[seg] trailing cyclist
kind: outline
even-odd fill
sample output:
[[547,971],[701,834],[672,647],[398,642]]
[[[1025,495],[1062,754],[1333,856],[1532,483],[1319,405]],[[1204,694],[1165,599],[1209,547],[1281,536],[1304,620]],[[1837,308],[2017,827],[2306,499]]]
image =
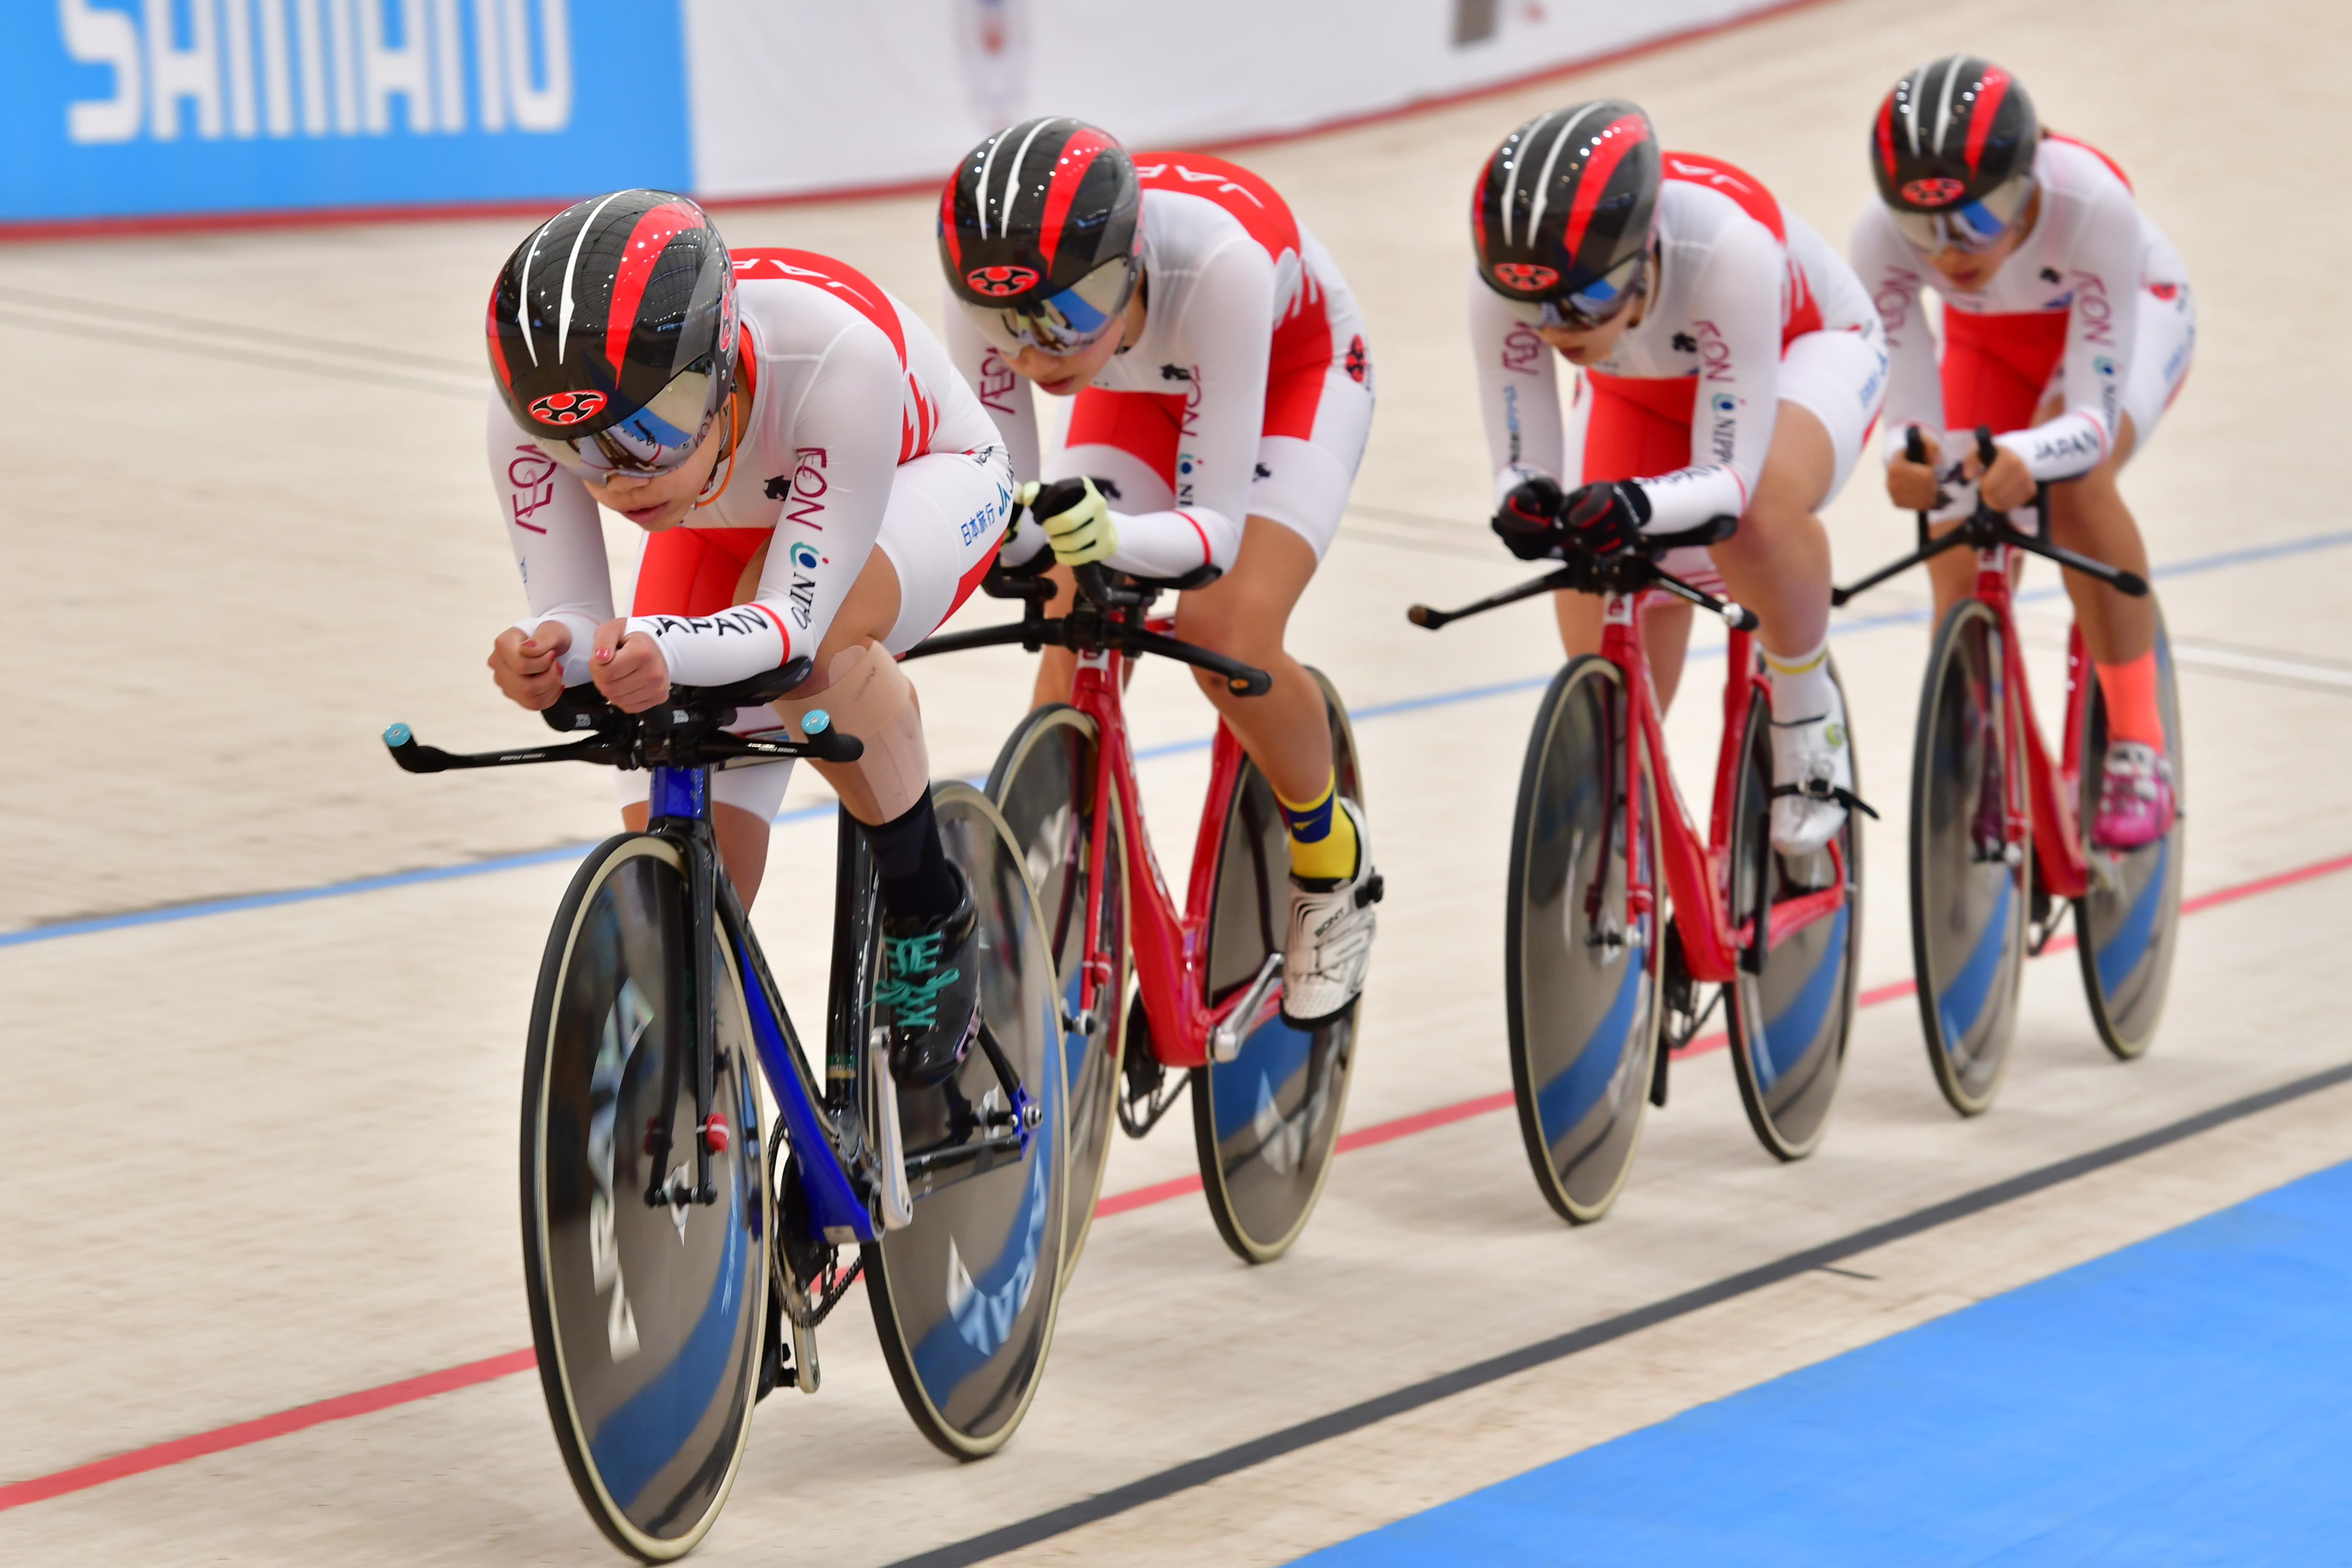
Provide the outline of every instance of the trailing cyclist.
[[[783,700],[738,713],[736,731],[790,730],[817,708],[865,744],[860,762],[816,765],[868,836],[880,871],[892,1068],[911,1082],[936,1082],[955,1070],[977,1029],[979,969],[968,949],[976,926],[971,892],[944,853],[929,789],[929,768],[916,693],[894,658],[931,632],[978,584],[1012,510],[1012,474],[995,430],[928,328],[854,267],[804,251],[728,249],[698,205],[666,191],[626,190],[574,205],[532,230],[499,270],[488,304],[488,349],[497,384],[486,428],[490,475],[522,574],[530,614],[497,637],[488,663],[505,695],[536,711],[583,681],[626,712],[664,701],[673,682],[699,688],[739,680],[808,655],[816,672]],[[747,907],[757,889],[790,762],[715,773],[713,821],[727,870]],[[616,616],[597,510],[602,505],[645,531],[629,615]],[[626,826],[646,826],[647,774],[618,772]]]
[[[1831,575],[1828,540],[1816,513],[1850,475],[1879,407],[1887,364],[1877,315],[1853,273],[1814,230],[1786,214],[1754,177],[1716,158],[1661,151],[1644,112],[1627,100],[1600,100],[1542,114],[1511,132],[1486,163],[1472,215],[1477,268],[1468,307],[1495,488],[1495,530],[1523,560],[1559,554],[1570,546],[1603,554],[1632,549],[1638,536],[1678,534],[1736,519],[1732,531],[1706,549],[1672,552],[1666,569],[1705,581],[1709,555],[1722,588],[1758,616],[1770,691],[1775,784],[1770,840],[1785,855],[1819,851],[1843,826],[1853,795],[1853,766],[1841,695],[1827,666]],[[1643,636],[1664,702],[1674,695],[1691,620],[1688,605],[1672,600],[1645,608]],[[1566,591],[1555,596],[1562,640],[1571,657],[1601,648],[1602,598]],[[1570,451],[1550,354],[1580,368],[1581,453]]]
[[[2100,151],[2042,128],[2026,90],[2001,68],[1979,57],[1955,54],[1904,76],[1883,103],[1871,131],[1870,160],[1882,200],[1856,224],[1852,254],[1882,313],[1893,363],[1887,402],[1887,492],[1898,506],[1957,521],[1973,511],[1977,489],[1997,510],[2022,507],[2048,482],[2053,542],[2146,576],[2146,548],[2116,480],[2177,395],[2189,369],[2197,321],[2184,267],[2169,242],[2140,210],[2123,172]],[[2109,739],[2091,837],[2105,848],[2136,848],[2168,834],[2177,809],[2158,691],[2155,604],[2069,572],[2064,578],[2105,701]],[[1950,552],[1931,563],[1937,616],[1967,592],[1976,563],[1968,552]],[[1931,287],[1945,302],[1940,370],[1920,296]],[[1968,432],[1982,424],[1994,431],[1999,456],[1983,469]],[[1929,461],[1906,458],[1903,433],[1921,427]]]
[[[1025,121],[986,139],[964,158],[943,189],[938,236],[950,300],[947,338],[956,363],[999,424],[1039,529],[1020,531],[1004,552],[1017,564],[1050,548],[1060,570],[1096,562],[1144,577],[1180,578],[1207,566],[1222,575],[1181,596],[1178,636],[1272,673],[1272,691],[1244,700],[1205,673],[1199,684],[1273,786],[1289,825],[1291,876],[1282,1010],[1297,1025],[1314,1025],[1342,1013],[1362,989],[1374,929],[1374,874],[1360,805],[1338,795],[1323,694],[1283,645],[1286,621],[1336,531],[1368,434],[1374,395],[1360,314],[1331,258],[1262,178],[1221,159],[1180,153],[1129,153],[1105,132],[1070,117]],[[1066,447],[1042,467],[1030,384],[1075,400]],[[1067,699],[1072,656],[1050,652],[1037,686],[1039,702]]]

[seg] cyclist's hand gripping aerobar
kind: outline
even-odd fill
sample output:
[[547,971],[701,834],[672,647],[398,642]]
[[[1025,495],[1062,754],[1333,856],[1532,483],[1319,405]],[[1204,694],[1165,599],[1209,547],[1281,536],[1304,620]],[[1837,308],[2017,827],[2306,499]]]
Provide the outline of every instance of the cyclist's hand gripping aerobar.
[[1105,562],[1118,547],[1118,531],[1105,499],[1090,479],[1077,478],[1023,485],[1018,492],[1019,500],[1042,529],[1059,565],[1073,566]]
[[1933,511],[1946,502],[1937,482],[1942,462],[1940,444],[1934,436],[1913,425],[1906,432],[1905,455],[1890,458],[1887,467],[1887,490],[1890,500],[1898,507],[1916,512]]
[[530,711],[544,711],[561,698],[564,689],[563,656],[569,651],[572,635],[561,621],[544,620],[531,632],[512,626],[498,635],[487,663],[502,695]]
[[1517,558],[1531,561],[1564,557],[1570,549],[1598,556],[1619,554],[1633,547],[1652,513],[1646,495],[1638,485],[1628,481],[1598,481],[1565,494],[1547,476],[1533,476],[1512,488],[1493,519],[1492,527]]

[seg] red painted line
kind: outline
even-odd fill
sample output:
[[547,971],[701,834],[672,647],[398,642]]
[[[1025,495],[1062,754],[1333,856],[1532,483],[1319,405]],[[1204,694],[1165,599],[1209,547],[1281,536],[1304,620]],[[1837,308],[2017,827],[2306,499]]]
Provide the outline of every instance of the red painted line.
[[[536,1366],[534,1352],[523,1349],[159,1444],[0,1488],[0,1512],[332,1422],[363,1415],[530,1370]],[[1338,1152],[1352,1152],[1508,1109],[1515,1097],[1503,1090],[1348,1131],[1336,1142]],[[2217,889],[2183,900],[2182,914],[2192,914],[2351,869],[2352,853]],[[1170,1201],[1202,1189],[1199,1175],[1187,1175],[1104,1197],[1096,1206],[1096,1218],[1108,1217]],[[1857,995],[1857,1009],[1874,1007],[1916,994],[1916,982],[1906,978],[1870,988]],[[1721,1032],[1696,1039],[1675,1055],[1687,1058],[1722,1048],[1728,1041]],[[2053,942],[2044,952],[2062,951],[2072,943],[2072,935]]]
[[0,1488],[0,1511],[330,1423],[371,1414],[532,1369],[536,1364],[534,1352],[524,1349],[301,1406],[122,1454]]
[[[0,222],[0,244],[49,240],[137,237],[162,235],[446,220],[479,220],[504,216],[539,218],[593,192],[580,195],[465,202],[163,214]],[[1189,150],[1210,152],[1273,145],[1431,112],[1609,66],[1805,9],[1823,0],[1780,0],[1738,16],[1694,26],[1500,80],[1281,132],[1259,132],[1194,144]],[[784,193],[697,197],[701,205],[714,209],[762,208],[884,198],[937,192],[941,175]]]

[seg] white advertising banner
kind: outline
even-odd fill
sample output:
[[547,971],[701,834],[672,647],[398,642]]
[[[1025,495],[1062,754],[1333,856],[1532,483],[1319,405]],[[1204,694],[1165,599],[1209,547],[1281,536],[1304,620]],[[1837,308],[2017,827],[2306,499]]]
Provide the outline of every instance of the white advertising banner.
[[723,197],[803,195],[940,178],[964,150],[996,128],[1034,113],[1069,113],[1097,122],[1131,146],[1204,143],[1306,129],[1533,75],[1773,6],[1766,0],[685,0],[691,137],[698,193]]

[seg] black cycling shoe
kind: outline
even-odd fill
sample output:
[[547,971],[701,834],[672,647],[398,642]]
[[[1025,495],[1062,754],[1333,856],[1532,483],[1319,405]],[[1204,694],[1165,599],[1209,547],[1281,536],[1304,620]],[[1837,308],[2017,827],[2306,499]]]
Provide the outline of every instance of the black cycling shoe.
[[962,1064],[978,1034],[981,974],[972,942],[978,919],[970,889],[959,868],[950,866],[961,893],[955,909],[943,917],[885,917],[882,927],[882,979],[874,998],[890,1034],[889,1068],[900,1083],[925,1089],[948,1080]]

